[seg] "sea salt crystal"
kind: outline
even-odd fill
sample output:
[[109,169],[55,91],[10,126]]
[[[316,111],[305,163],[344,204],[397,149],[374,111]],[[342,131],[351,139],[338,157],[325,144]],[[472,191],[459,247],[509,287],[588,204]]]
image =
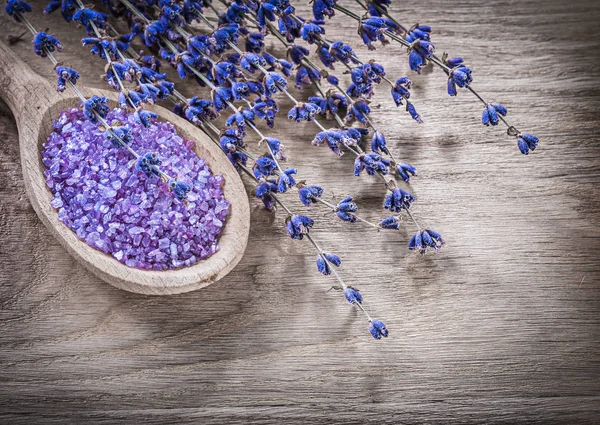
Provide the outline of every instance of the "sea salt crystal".
[[51,202],[51,206],[55,208],[59,208],[63,206],[63,202],[58,193],[53,199]]
[[134,227],[136,226],[129,228],[128,232],[130,233],[128,234],[135,235],[140,234],[144,232],[144,228],[140,227]]
[[[187,206],[175,200],[167,185],[157,179],[149,179],[135,168],[131,155],[125,149],[115,149],[94,124],[84,119],[82,112],[77,109],[69,109],[61,113],[43,147],[42,162],[46,167],[44,173],[47,184],[54,194],[51,205],[58,210],[58,218],[76,232],[77,236],[93,247],[102,250],[128,266],[150,270],[163,270],[189,266],[219,250],[217,240],[229,210],[229,203],[224,197],[221,186],[222,176],[213,176],[205,160],[197,157],[193,150],[195,142],[179,137],[171,124],[157,122],[148,128],[143,128],[133,120],[131,115],[119,110],[111,111],[107,118],[109,123],[120,121],[131,126],[134,137],[132,147],[140,152],[156,152],[163,161],[161,168],[166,173],[189,183],[192,187]],[[213,218],[209,220],[203,218],[209,215]]]

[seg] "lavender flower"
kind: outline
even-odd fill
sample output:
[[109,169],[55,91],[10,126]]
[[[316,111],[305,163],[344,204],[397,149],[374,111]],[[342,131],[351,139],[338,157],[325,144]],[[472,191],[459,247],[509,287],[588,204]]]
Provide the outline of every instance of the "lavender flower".
[[273,175],[275,170],[276,170],[277,166],[276,162],[269,156],[263,156],[256,159],[254,164],[253,171],[254,176],[259,179]]
[[300,65],[302,62],[304,57],[308,56],[310,53],[310,51],[304,47],[299,45],[290,45],[287,53],[289,58],[291,58],[293,62],[297,65]]
[[341,261],[340,257],[336,255],[331,253],[327,253],[323,252],[318,255],[316,261],[317,268],[319,272],[325,275],[331,275],[331,270],[330,265],[333,265],[337,267],[341,266]]
[[391,92],[393,98],[396,105],[397,106],[403,105],[402,100],[404,99],[408,100],[410,97],[410,89],[412,82],[408,77],[402,77],[397,79],[395,83],[392,87]]
[[275,115],[278,111],[277,105],[275,101],[271,99],[266,99],[263,101],[259,101],[255,102],[253,109],[254,114],[260,119],[265,120],[268,127],[272,129],[274,125]]
[[324,25],[324,21],[320,20],[312,20],[307,22],[302,26],[301,35],[302,39],[306,41],[310,44],[317,43],[320,39],[320,35],[325,33],[324,28],[320,25]]
[[407,210],[409,209],[411,204],[415,199],[415,197],[409,193],[399,188],[395,188],[386,198],[383,205],[384,209],[389,210],[396,213],[400,212],[403,208]]
[[265,2],[260,3],[257,13],[258,22],[261,27],[265,27],[267,21],[273,21],[276,19],[276,15],[279,11],[275,4],[268,1],[263,1]]
[[187,196],[191,189],[191,186],[184,182],[173,179],[170,179],[168,183],[169,184],[169,188],[174,194],[177,199],[182,202],[186,200]]
[[373,43],[379,40],[384,44],[388,43],[388,42],[384,34],[386,31],[395,32],[399,29],[398,25],[390,19],[385,17],[371,17],[369,18],[361,19],[358,32],[364,42],[370,50],[375,50]]
[[114,41],[106,38],[84,37],[82,40],[82,46],[92,46],[90,50],[91,53],[100,57],[106,59],[106,51],[113,59],[116,55],[117,47]]
[[325,17],[332,17],[334,14],[334,7],[337,0],[315,0],[313,3],[312,9],[315,20],[324,20]]
[[321,114],[325,114],[328,119],[334,114],[335,114],[342,108],[347,108],[348,104],[345,96],[337,93],[328,93],[328,96],[325,98],[317,96],[311,96],[308,100],[319,108]]
[[131,133],[131,129],[127,126],[114,126],[109,130],[105,131],[105,137],[110,140],[115,148],[120,148],[124,142],[124,144],[129,145],[133,140],[133,136]]
[[280,91],[284,91],[287,84],[287,80],[277,72],[270,72],[265,75],[263,82],[263,86],[264,84],[266,94],[270,96]]
[[352,304],[358,303],[358,304],[362,303],[363,299],[363,298],[358,289],[351,287],[346,287],[344,290],[344,295],[348,302]]
[[441,235],[434,231],[429,229],[421,231],[420,229],[416,234],[412,236],[409,242],[408,247],[409,250],[418,250],[422,254],[424,254],[428,248],[433,248],[437,253],[445,243]]
[[251,92],[250,89],[249,85],[245,82],[234,82],[232,85],[232,93],[235,100],[240,100],[249,96]]
[[338,86],[339,84],[339,79],[333,75],[329,74],[326,79],[328,83],[334,86]]
[[293,175],[297,173],[297,169],[293,168],[289,168],[280,173],[278,180],[278,191],[282,193],[286,192],[289,188],[294,187],[296,183]]
[[338,156],[342,156],[344,154],[341,148],[344,142],[344,132],[336,129],[331,129],[331,130],[319,132],[312,141],[311,143],[316,146],[321,146],[323,142],[326,142],[328,146],[332,151],[332,152]]
[[[236,124],[238,130],[242,134],[246,135],[246,118],[242,112],[235,112],[228,117],[225,123],[226,127],[231,127]],[[251,111],[248,112],[252,115],[248,117],[250,120],[254,117],[254,113]]]
[[239,24],[243,22],[245,15],[250,12],[249,8],[243,5],[235,3],[232,3],[228,9],[227,8],[226,17],[228,22],[237,23]]
[[391,164],[391,162],[383,158],[379,155],[375,153],[369,154],[362,154],[358,156],[355,160],[354,167],[354,175],[359,177],[363,170],[367,172],[368,175],[373,175],[377,173],[380,173],[384,175],[389,172],[388,168]]
[[284,151],[284,146],[278,139],[271,137],[265,137],[264,141],[266,142],[268,146],[270,151],[276,160],[285,160]]
[[266,209],[272,211],[275,209],[275,200],[272,195],[273,194],[278,192],[277,184],[274,180],[271,179],[260,182],[255,191],[256,197],[262,200]]
[[368,125],[368,116],[371,111],[366,101],[362,100],[353,103],[351,107],[348,111],[346,116],[344,119],[346,123],[350,123],[357,120],[363,124]]
[[409,102],[407,102],[407,104],[406,108],[409,113],[413,119],[419,123],[423,123],[423,121],[421,117],[416,110],[413,104]]
[[409,174],[413,176],[417,176],[416,168],[409,164],[405,163],[400,163],[396,165],[396,169],[398,173],[405,182],[409,182],[410,178]]
[[212,102],[213,101],[201,99],[195,96],[187,100],[187,107],[184,112],[184,117],[196,124],[201,122],[203,120],[210,120],[216,118],[217,115],[213,108],[214,106]]
[[227,107],[229,102],[233,99],[233,94],[230,88],[226,87],[218,87],[212,90],[212,96],[213,104],[217,112],[219,112]]
[[267,62],[270,67],[266,70],[270,72],[277,70],[284,74],[285,77],[290,77],[293,69],[293,64],[283,59],[278,59],[266,52],[263,52],[263,56]]
[[409,65],[412,70],[420,73],[421,69],[425,64],[427,59],[428,59],[432,56],[435,49],[434,45],[430,42],[422,39],[417,39],[411,43],[409,50]]
[[398,217],[394,216],[390,216],[382,220],[379,224],[381,228],[386,229],[391,229],[398,230],[399,228],[399,221]]
[[451,69],[449,72],[448,85],[448,94],[451,96],[456,96],[457,93],[456,86],[463,88],[468,88],[473,79],[472,76],[472,72],[470,68],[466,67],[463,63],[462,58],[451,58],[444,61]]
[[539,140],[535,135],[526,133],[522,133],[518,135],[518,146],[520,150],[523,154],[528,155],[530,151],[535,150],[538,144]]
[[322,45],[323,46],[319,47],[317,51],[319,58],[325,67],[333,70],[335,69],[333,65],[336,61],[337,59],[332,55],[331,54],[328,48]]
[[22,22],[20,17],[23,13],[32,12],[32,7],[23,1],[17,0],[8,0],[5,6],[5,10],[9,16],[11,16],[17,22]]
[[253,73],[261,67],[266,67],[267,63],[263,56],[255,53],[245,53],[240,59],[240,66],[245,70],[251,73]]
[[290,215],[286,220],[286,228],[291,238],[300,240],[303,239],[304,235],[309,233],[310,229],[314,226],[314,221],[308,217],[303,215]]
[[[256,32],[248,34],[245,38],[245,50],[249,52],[259,53],[263,50],[265,46],[264,41],[264,34]],[[233,2],[232,7],[234,3]]]
[[83,111],[87,119],[94,123],[98,123],[98,116],[105,118],[110,110],[111,109],[107,106],[108,98],[95,95],[83,102]]
[[238,148],[244,148],[245,144],[243,140],[242,134],[234,129],[227,129],[219,139],[219,143],[222,150],[227,153],[230,152],[234,152],[238,150]]
[[80,8],[73,14],[72,19],[85,27],[88,34],[94,34],[94,26],[101,29],[105,28],[106,19],[108,18],[108,15],[88,8]]
[[311,103],[303,103],[299,103],[290,110],[288,114],[288,119],[292,120],[297,123],[304,121],[314,121],[315,115],[321,112],[321,108],[317,104]]
[[430,39],[431,27],[423,25],[416,24],[408,31],[405,37],[406,41],[410,43],[418,39],[429,41]]
[[137,170],[145,173],[149,178],[154,177],[160,177],[161,174],[158,166],[162,163],[160,159],[155,152],[149,152],[138,158],[135,165]]
[[311,67],[299,66],[296,73],[295,80],[295,85],[298,89],[302,90],[302,85],[305,84],[307,85],[310,84],[314,81],[320,81],[321,77],[320,73]]
[[306,186],[302,184],[298,183],[297,188],[298,186],[298,193],[300,201],[306,206],[308,206],[312,203],[316,203],[319,201],[316,199],[321,197],[323,193],[323,188],[319,186],[315,185]]
[[370,324],[370,332],[372,336],[376,339],[380,339],[383,337],[388,337],[389,332],[385,325],[382,321],[378,320],[372,320]]
[[57,91],[62,92],[65,90],[67,82],[69,82],[74,85],[75,85],[80,76],[80,74],[75,70],[71,68],[58,65],[55,70],[58,77],[57,82]]
[[150,124],[150,119],[157,119],[158,115],[155,113],[150,111],[138,109],[134,113],[134,118],[137,122],[141,123],[144,127],[148,127]]
[[371,146],[372,151],[377,153],[381,152],[380,151],[384,153],[389,154],[389,150],[387,149],[385,137],[384,136],[380,131],[376,130],[373,135]]
[[357,64],[359,63],[353,50],[351,46],[340,41],[336,41],[330,44],[329,50],[330,54],[334,57],[339,61],[346,64],[351,63]]
[[62,46],[59,40],[51,35],[44,32],[38,32],[35,36],[33,42],[34,48],[34,52],[38,55],[42,57],[47,57],[47,52],[62,51]]
[[493,103],[488,103],[484,108],[482,115],[482,123],[486,126],[490,125],[494,126],[498,125],[500,119],[498,115],[505,116],[507,113],[507,109],[503,106],[499,104]]
[[240,169],[240,167],[246,167],[247,161],[247,155],[242,152],[238,151],[234,151],[236,152],[228,152],[227,155],[228,158],[232,164],[236,169]]
[[352,223],[356,222],[357,218],[354,214],[358,209],[357,205],[353,202],[353,198],[350,196],[348,196],[339,201],[335,209],[336,215],[343,221]]

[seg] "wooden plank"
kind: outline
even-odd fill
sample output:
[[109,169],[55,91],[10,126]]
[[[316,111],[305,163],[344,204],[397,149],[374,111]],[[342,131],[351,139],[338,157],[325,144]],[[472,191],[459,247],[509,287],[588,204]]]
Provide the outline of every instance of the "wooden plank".
[[[333,281],[317,274],[310,244],[289,240],[282,225],[283,211],[273,216],[251,200],[252,224],[247,253],[232,273],[218,283],[195,293],[158,298],[125,293],[101,282],[74,262],[38,220],[24,194],[15,124],[6,111],[0,118],[0,307],[0,420],[7,423],[55,423],[92,421],[102,423],[452,423],[598,423],[600,419],[600,205],[598,191],[600,172],[599,9],[593,2],[540,1],[469,2],[447,3],[429,0],[416,4],[396,3],[391,10],[406,23],[418,22],[434,26],[436,49],[462,55],[474,67],[475,87],[487,97],[508,107],[511,119],[520,129],[535,132],[541,139],[539,151],[525,158],[499,128],[486,129],[479,122],[481,107],[466,92],[453,99],[445,94],[445,76],[438,71],[417,76],[409,72],[405,55],[395,44],[371,53],[358,46],[359,55],[381,61],[392,79],[409,74],[414,81],[413,100],[426,122],[418,126],[394,107],[385,86],[376,88],[373,118],[386,134],[394,152],[418,167],[420,174],[409,187],[416,196],[415,214],[445,236],[449,244],[439,255],[419,259],[404,248],[412,228],[396,233],[375,233],[364,227],[332,222],[315,209],[309,212],[317,218],[315,238],[328,249],[343,255],[342,275],[362,290],[369,312],[386,321],[391,333],[387,341],[372,341],[363,318],[334,291],[326,292]],[[325,149],[309,146],[316,127],[289,124],[281,114],[272,135],[285,141],[291,162],[310,180],[338,196],[351,192],[367,219],[381,219],[384,192],[376,179],[352,177],[352,158],[337,159]],[[49,26],[65,46],[61,58],[81,71],[83,85],[102,88],[100,62],[79,45],[82,30],[64,23],[58,15],[42,16],[37,0],[32,20],[39,29]],[[337,15],[327,27],[328,38],[359,42],[355,24]],[[14,51],[42,75],[53,79],[50,65],[23,43]],[[0,36],[22,31],[3,14]],[[199,92],[192,82],[177,83],[188,96]],[[306,4],[298,5],[299,15],[308,16]],[[305,100],[311,91],[293,92]],[[357,11],[351,0],[341,3]],[[279,55],[285,52],[271,40]],[[291,105],[282,101],[282,113]]]

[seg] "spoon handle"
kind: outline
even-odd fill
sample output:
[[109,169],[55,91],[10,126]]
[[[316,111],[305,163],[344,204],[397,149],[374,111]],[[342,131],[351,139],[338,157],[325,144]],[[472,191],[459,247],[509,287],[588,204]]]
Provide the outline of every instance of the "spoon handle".
[[7,103],[18,122],[22,120],[27,120],[30,113],[37,114],[44,112],[56,96],[56,91],[50,83],[45,79],[37,74],[26,64],[7,46],[0,41],[0,98]]

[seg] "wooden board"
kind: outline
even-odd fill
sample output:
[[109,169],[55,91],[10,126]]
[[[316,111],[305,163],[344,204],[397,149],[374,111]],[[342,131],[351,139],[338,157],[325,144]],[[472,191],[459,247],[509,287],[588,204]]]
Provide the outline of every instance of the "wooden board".
[[[365,227],[340,224],[312,209],[316,219],[315,240],[343,257],[342,274],[363,292],[369,312],[386,321],[391,333],[387,341],[372,341],[362,316],[328,287],[335,282],[316,273],[314,252],[308,243],[290,240],[282,226],[283,211],[273,216],[253,201],[251,234],[246,254],[234,271],[218,283],[197,292],[158,298],[124,293],[95,278],[67,255],[36,217],[24,194],[14,120],[5,112],[0,118],[0,383],[0,422],[9,423],[224,423],[600,423],[600,204],[599,200],[600,62],[599,10],[594,2],[541,1],[469,2],[451,3],[429,0],[417,3],[395,3],[393,10],[407,25],[417,22],[434,26],[437,50],[463,55],[474,70],[475,86],[483,95],[508,107],[512,123],[542,138],[536,154],[525,158],[500,128],[486,129],[479,122],[481,107],[466,92],[453,99],[445,94],[445,76],[438,71],[417,76],[409,72],[405,54],[394,44],[370,54],[364,47],[356,48],[361,57],[373,57],[386,66],[389,77],[412,76],[414,103],[427,122],[419,127],[402,111],[395,111],[386,88],[377,87],[372,118],[384,131],[394,152],[419,168],[420,175],[410,187],[418,198],[413,212],[446,237],[448,247],[438,255],[419,259],[404,248],[412,228],[398,233],[375,233]],[[338,196],[351,192],[367,219],[383,218],[381,182],[352,176],[351,157],[336,158],[323,148],[309,146],[316,127],[288,124],[282,114],[272,135],[285,140],[291,161],[303,176]],[[33,24],[40,28],[48,27],[64,44],[63,60],[81,70],[84,85],[102,88],[100,63],[79,46],[82,30],[40,13],[43,2],[34,2]],[[337,15],[327,28],[329,37],[359,42],[355,24]],[[17,51],[20,57],[45,76],[52,76],[51,66],[22,43]],[[1,16],[0,36],[20,32],[22,27]],[[204,93],[190,82],[176,83],[188,95]],[[299,5],[299,15],[307,15],[307,5]],[[304,99],[311,91],[293,92]],[[358,11],[350,0],[341,3]],[[282,101],[283,112],[291,105]]]

